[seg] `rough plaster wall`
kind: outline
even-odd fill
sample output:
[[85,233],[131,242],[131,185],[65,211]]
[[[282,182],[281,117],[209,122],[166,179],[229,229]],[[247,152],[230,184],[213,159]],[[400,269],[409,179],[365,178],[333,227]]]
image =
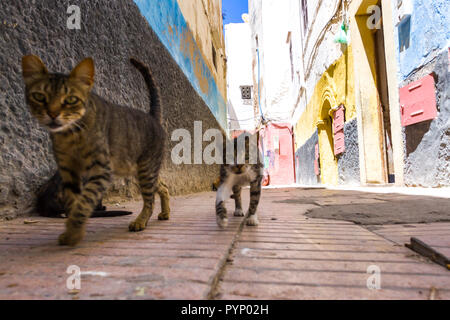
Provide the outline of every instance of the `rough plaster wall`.
[[344,127],[345,141],[345,152],[339,156],[338,161],[339,184],[352,185],[360,185],[360,178],[359,155],[358,136],[357,119],[353,119],[352,121],[346,122]]
[[[298,126],[299,121],[309,112],[307,106],[314,102],[316,98],[319,83],[325,72],[335,63],[342,58],[346,51],[349,47],[334,43],[335,36],[339,30],[342,22],[341,11],[336,11],[339,6],[340,1],[336,0],[331,1],[326,1],[322,0],[317,2],[308,2],[309,27],[307,32],[303,35],[302,62],[300,66],[304,77],[304,85],[306,89],[303,93],[292,120]],[[305,130],[301,125],[296,131]],[[311,132],[308,132],[304,135],[308,136]],[[334,97],[339,100],[342,97]],[[303,31],[303,22],[302,24],[302,33]],[[343,84],[342,80],[339,84]],[[350,69],[349,72],[354,72]],[[317,120],[313,119],[314,123]]]
[[296,167],[297,183],[307,185],[316,185],[320,184],[318,177],[315,173],[314,167],[315,155],[315,145],[318,144],[318,132],[316,131],[310,139],[301,147],[297,150],[296,155]]
[[[176,0],[186,20],[206,63],[214,77],[220,91],[225,100],[226,94],[226,72],[225,51],[222,20],[222,0]],[[217,53],[216,63],[217,69],[214,65],[212,53],[212,44],[215,48]]]
[[323,0],[314,6],[314,2],[310,5],[308,1],[308,10],[310,26],[308,31],[304,38],[303,61],[304,61],[307,104],[314,93],[315,86],[324,73],[343,53],[342,46],[334,42],[335,36],[339,30],[342,20],[340,12],[335,17],[336,10],[339,6],[340,0]]
[[[254,103],[253,101],[254,106],[255,114],[260,114],[260,102],[262,105],[262,98],[264,90],[265,90],[263,81],[261,81],[260,75],[258,73],[258,61],[257,50],[264,42],[264,34],[260,31],[262,31],[262,19],[261,12],[262,0],[248,0],[248,11],[250,18],[251,39],[252,61],[252,75],[254,90]],[[260,52],[260,59],[263,55],[263,52]],[[261,71],[264,66],[260,66]],[[256,39],[258,38],[258,44]]]
[[201,96],[223,128],[226,129],[227,125],[226,117],[227,117],[225,97],[220,93],[218,85],[213,74],[208,66],[208,61],[197,44],[199,40],[195,37],[186,20],[176,0],[163,0],[159,1],[149,0],[134,0],[141,13],[146,19],[153,30],[171,55],[197,92]]
[[[193,133],[193,120],[203,120],[203,130],[220,127],[208,108],[173,60],[132,1],[120,0],[23,1],[3,0],[0,4],[0,21],[6,21],[0,25],[0,219],[24,214],[32,206],[35,191],[56,169],[50,150],[48,135],[31,117],[25,104],[20,62],[22,55],[33,53],[39,55],[51,71],[66,72],[85,56],[92,56],[96,62],[96,82],[94,90],[109,100],[148,111],[149,97],[142,77],[128,62],[130,56],[134,56],[149,65],[162,89],[164,123],[169,135],[175,128],[184,128]],[[162,174],[173,195],[208,190],[218,171],[218,166],[194,165],[174,166],[170,160],[170,150],[176,143],[168,141],[168,150]],[[69,5],[80,5],[82,17],[81,30],[70,30],[66,29],[67,9]],[[120,195],[138,195],[135,188],[127,189],[133,182],[117,182],[114,193]]]
[[[293,0],[277,1],[279,0],[251,0],[249,3],[249,9],[251,17],[251,23],[253,42],[256,35],[258,35],[259,43],[261,72],[260,76],[262,85],[261,86],[261,107],[266,118],[278,122],[290,122],[294,105],[296,104],[291,99],[292,94],[291,90],[292,86],[289,44],[286,42],[291,26],[288,15],[292,6]],[[256,47],[254,49],[255,59],[257,62],[256,51]],[[257,73],[257,66],[254,71]]]
[[450,2],[446,0],[429,1],[425,0],[413,0],[414,10],[410,20],[409,48],[399,52],[399,33],[397,28],[395,33],[397,44],[398,76],[400,88],[429,74],[434,71],[437,79],[436,88],[436,93],[438,108],[438,118],[433,120],[416,124],[403,128],[405,163],[405,184],[411,186],[437,187],[450,185],[450,105],[449,93],[450,89],[448,48],[450,44],[450,31],[448,27],[450,20]]
[[299,114],[304,110],[301,110],[301,102],[302,87],[304,84],[304,78],[302,48],[302,34],[303,30],[301,24],[300,18],[301,14],[300,7],[300,1],[297,0],[291,1],[287,20],[288,18],[289,29],[291,33],[292,59],[292,82],[290,88],[290,94],[289,92],[291,107],[291,112],[292,116],[289,120],[293,127],[298,120]]
[[[405,164],[405,184],[409,186],[437,187],[450,186],[450,79],[448,50],[444,50],[433,62],[418,70],[406,81],[401,85],[404,86],[415,81],[433,72],[437,75],[436,92],[437,104],[439,113],[437,118],[429,123],[418,124],[404,128],[405,135],[405,153],[406,157]],[[423,131],[424,124],[428,127]],[[420,141],[418,144],[413,142],[418,140]]]
[[[396,29],[397,49],[397,57],[399,66],[398,77],[400,82],[405,80],[417,69],[428,64],[439,54],[441,49],[446,48],[450,45],[450,1],[446,0],[409,0],[413,2],[414,10],[410,22],[411,29],[410,32],[410,47],[400,53],[398,39],[399,35],[398,28]],[[395,11],[394,17],[398,17],[397,10],[397,6],[392,6]]]

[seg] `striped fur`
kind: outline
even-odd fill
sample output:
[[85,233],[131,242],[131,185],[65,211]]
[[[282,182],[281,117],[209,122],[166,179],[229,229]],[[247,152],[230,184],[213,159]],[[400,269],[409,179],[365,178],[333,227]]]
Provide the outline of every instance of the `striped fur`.
[[[218,188],[216,199],[216,216],[217,224],[224,229],[228,225],[227,212],[225,206],[225,202],[231,195],[235,202],[235,207],[234,216],[244,216],[244,213],[242,209],[241,190],[243,186],[250,185],[250,202],[247,214],[247,225],[252,226],[257,226],[259,222],[256,213],[261,194],[261,184],[263,176],[263,166],[261,161],[262,157],[258,152],[258,160],[256,164],[243,164],[239,165],[233,164],[222,164],[220,170],[220,184]],[[248,162],[249,157],[248,155],[249,149],[247,144],[245,151],[246,153],[245,158]],[[237,152],[235,148],[235,162],[236,164]],[[234,145],[237,146],[237,139],[234,139]]]
[[[61,175],[57,171],[50,180],[41,187],[37,194],[36,210],[39,215],[47,217],[60,217],[65,213],[63,192]],[[161,212],[158,217],[159,220],[168,220],[170,212],[169,202],[170,198],[167,187],[161,180],[159,180],[157,192],[161,200]],[[102,217],[113,217],[131,214],[131,212],[125,211],[106,211],[106,207],[102,205],[102,199],[101,199],[90,216],[91,218]]]
[[[148,68],[133,58],[131,62],[142,73],[149,90],[151,103],[150,115],[132,108],[112,104],[91,91],[94,83],[94,64],[92,59],[88,58],[79,63],[69,75],[49,73],[40,59],[35,56],[25,56],[22,60],[23,74],[26,90],[26,99],[31,112],[41,125],[49,130],[53,146],[54,155],[62,181],[63,196],[68,217],[66,224],[66,230],[59,238],[60,245],[75,245],[84,237],[86,221],[107,190],[113,174],[124,176],[135,175],[138,179],[144,203],[141,213],[129,226],[129,231],[139,231],[144,230],[153,211],[154,193],[160,191],[168,200],[168,192],[165,185],[158,182],[165,146],[166,135],[161,123],[159,89],[155,84]],[[169,219],[168,202],[159,218]]]

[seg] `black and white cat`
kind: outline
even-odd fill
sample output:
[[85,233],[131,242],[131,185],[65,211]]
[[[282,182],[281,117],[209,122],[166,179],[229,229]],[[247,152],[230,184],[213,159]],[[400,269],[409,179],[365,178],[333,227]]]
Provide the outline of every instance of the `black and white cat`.
[[[217,192],[216,201],[216,214],[217,224],[224,229],[228,225],[227,212],[225,206],[225,202],[232,194],[235,201],[235,207],[234,216],[244,216],[241,199],[241,190],[243,186],[250,185],[250,201],[247,218],[246,222],[248,226],[257,226],[259,223],[256,212],[259,202],[261,194],[261,184],[263,177],[263,171],[262,156],[258,150],[256,136],[247,136],[234,139],[234,161],[230,164],[222,164],[220,170],[220,185]],[[245,137],[245,150],[241,150],[237,147]],[[238,157],[238,153],[245,152],[245,156]],[[244,160],[240,164],[240,159]]]

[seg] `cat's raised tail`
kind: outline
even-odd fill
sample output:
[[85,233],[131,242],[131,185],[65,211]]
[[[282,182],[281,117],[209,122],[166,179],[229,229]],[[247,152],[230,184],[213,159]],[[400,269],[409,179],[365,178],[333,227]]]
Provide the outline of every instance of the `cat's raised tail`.
[[160,92],[159,88],[156,84],[152,75],[148,67],[139,61],[134,58],[130,58],[130,62],[138,69],[144,78],[149,91],[150,97],[150,114],[155,118],[161,123],[161,107]]

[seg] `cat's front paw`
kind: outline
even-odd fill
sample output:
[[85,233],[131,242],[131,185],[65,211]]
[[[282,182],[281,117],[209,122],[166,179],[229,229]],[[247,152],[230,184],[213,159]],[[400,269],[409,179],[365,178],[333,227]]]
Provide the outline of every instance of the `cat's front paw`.
[[249,217],[246,222],[247,226],[257,226],[259,225],[259,221],[256,214],[250,216]]
[[243,213],[242,209],[236,209],[234,213],[234,216],[239,217],[243,217],[244,215],[244,211]]
[[72,231],[66,231],[60,235],[58,239],[59,245],[75,246],[76,245],[83,239],[84,235],[84,234],[83,230],[78,230],[74,231],[70,230]]
[[161,212],[158,216],[158,220],[169,220],[169,218],[170,214],[168,213]]
[[228,225],[228,219],[226,218],[227,217],[223,218],[218,215],[217,214],[216,219],[217,223],[220,228],[226,228]]
[[138,232],[144,230],[146,227],[146,222],[143,221],[139,219],[136,219],[136,220],[130,223],[129,226],[129,231],[134,232]]

